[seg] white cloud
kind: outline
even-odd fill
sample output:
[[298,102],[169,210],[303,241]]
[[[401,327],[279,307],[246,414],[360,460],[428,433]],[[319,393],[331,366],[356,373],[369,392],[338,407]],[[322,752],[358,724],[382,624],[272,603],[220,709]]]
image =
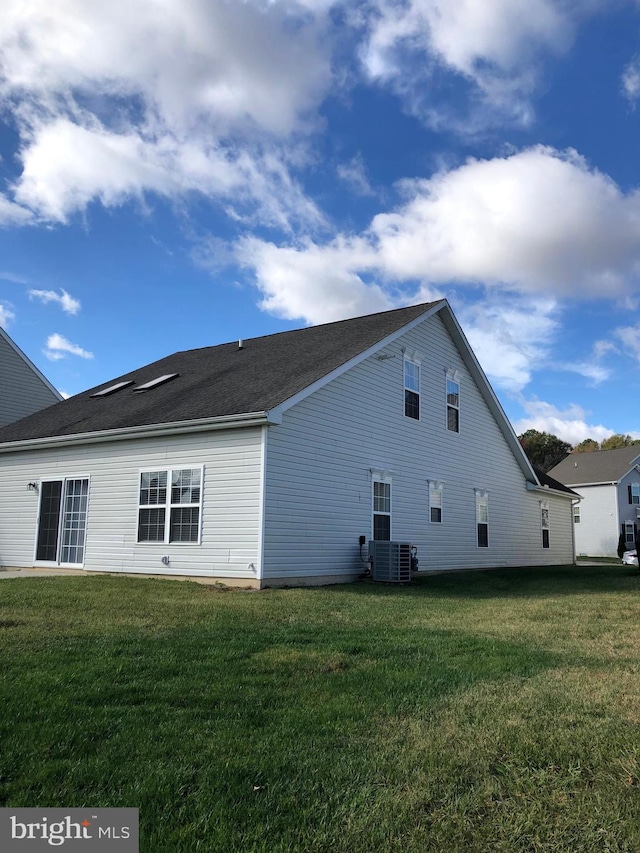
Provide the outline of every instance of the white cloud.
[[10,322],[15,319],[15,315],[13,311],[5,304],[0,303],[0,327],[6,330]]
[[72,343],[63,336],[55,332],[47,338],[46,346],[44,353],[49,360],[56,361],[66,357],[67,354],[75,355],[84,359],[93,359],[93,353],[85,350],[76,344]]
[[[481,284],[496,296],[491,304],[499,305],[505,294],[529,298],[540,307],[531,311],[532,322],[540,324],[530,339],[523,328],[522,346],[537,348],[553,329],[552,310],[547,306],[559,298],[622,298],[638,290],[640,267],[640,194],[624,194],[611,179],[592,169],[576,154],[538,146],[504,158],[482,161],[472,160],[454,170],[438,173],[428,180],[404,182],[408,200],[391,212],[378,214],[360,235],[339,235],[323,246],[309,240],[293,246],[279,246],[256,239],[239,242],[236,254],[243,265],[254,270],[257,287],[265,294],[264,307],[288,318],[301,317],[313,323],[351,314],[355,309],[379,310],[419,298],[418,293]],[[529,374],[526,355],[512,351],[513,362],[505,374],[517,387]]]
[[[358,265],[348,247],[325,248],[309,243],[302,249],[283,248],[256,238],[245,238],[237,243],[236,252],[239,263],[256,271],[258,289],[264,294],[260,307],[288,319],[304,318],[309,323],[322,323],[389,309],[397,306],[378,284],[366,284],[360,276],[351,271],[350,267]],[[347,260],[343,251],[351,256],[351,260]]]
[[5,196],[0,193],[0,226],[25,225],[30,224],[33,220],[33,212],[10,200]]
[[319,214],[290,175],[302,155],[295,140],[315,125],[314,111],[331,80],[330,53],[326,34],[329,3],[299,0],[229,2],[214,0],[140,0],[134,11],[126,0],[103,3],[79,0],[51,3],[46,0],[8,0],[3,5],[3,24],[0,30],[0,103],[13,110],[21,137],[20,155],[24,169],[14,188],[16,204],[0,196],[0,222],[27,223],[33,216],[61,222],[96,199],[109,207],[152,191],[177,200],[193,190],[228,205],[229,216],[246,219],[248,205],[259,207],[257,220],[287,228],[290,218],[319,221]]
[[368,196],[374,195],[367,176],[364,162],[361,154],[358,154],[349,161],[338,165],[336,170],[338,177],[352,189],[357,195]]
[[[466,81],[483,101],[483,109],[495,112],[503,120],[507,115],[526,123],[531,117],[529,98],[537,83],[537,64],[544,56],[566,52],[571,42],[575,24],[570,6],[549,0],[458,0],[409,0],[399,3],[389,0],[373,0],[374,14],[370,16],[368,41],[362,52],[363,64],[370,77],[389,84],[406,98],[414,110],[436,121],[437,104],[428,82],[437,70],[445,68]],[[596,4],[586,2],[581,9],[583,14]]]
[[556,303],[552,300],[519,299],[503,295],[499,300],[489,300],[470,307],[463,306],[458,310],[459,318],[473,350],[487,375],[496,386],[512,393],[521,391],[531,380],[532,373],[547,363],[554,337],[559,327]]
[[622,327],[615,330],[614,335],[623,345],[627,353],[640,363],[640,322],[634,326]]
[[288,133],[296,128],[330,80],[328,53],[323,45],[324,4],[285,2],[264,3],[260,0],[232,3],[221,0],[138,0],[133,10],[128,0],[112,0],[108,3],[73,0],[53,4],[47,0],[4,0],[0,44],[5,92],[29,92],[45,104],[54,96],[82,91],[117,97],[139,95],[146,109],[171,128],[193,128],[203,119],[223,129],[248,120],[272,133]]
[[623,73],[622,80],[622,87],[624,95],[633,103],[640,97],[640,57],[636,56],[626,67]]
[[[23,174],[16,188],[16,198],[46,219],[65,222],[70,214],[83,210],[95,198],[108,207],[120,205],[130,198],[142,198],[145,192],[151,191],[168,198],[176,198],[188,193],[197,193],[221,199],[228,205],[227,212],[240,219],[250,216],[259,221],[287,229],[291,218],[318,223],[322,218],[316,207],[306,197],[277,156],[272,153],[231,152],[214,142],[182,141],[169,134],[149,139],[136,132],[114,133],[101,126],[82,127],[68,119],[62,118],[37,129],[23,155]],[[84,153],[80,159],[76,154],[80,149]]]
[[599,442],[614,434],[614,430],[608,428],[601,424],[591,424],[587,422],[588,413],[580,405],[572,404],[562,411],[546,401],[532,400],[521,403],[529,416],[514,423],[514,429],[518,435],[530,429],[553,434],[574,446],[587,438],[591,438]]
[[42,290],[33,289],[29,290],[29,299],[37,299],[41,301],[45,304],[52,302],[58,303],[64,312],[71,315],[76,315],[80,309],[81,305],[79,301],[72,297],[62,288],[60,293],[50,290]]

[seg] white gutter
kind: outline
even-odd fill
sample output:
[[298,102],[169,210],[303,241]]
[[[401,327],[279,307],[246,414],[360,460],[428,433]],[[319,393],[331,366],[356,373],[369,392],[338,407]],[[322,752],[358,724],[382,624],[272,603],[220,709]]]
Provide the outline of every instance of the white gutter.
[[49,436],[41,438],[19,440],[0,444],[0,453],[7,453],[29,449],[33,450],[72,445],[155,437],[216,430],[256,426],[279,422],[275,419],[271,419],[269,412],[254,412],[166,423],[141,425],[119,429],[105,430],[67,435]]

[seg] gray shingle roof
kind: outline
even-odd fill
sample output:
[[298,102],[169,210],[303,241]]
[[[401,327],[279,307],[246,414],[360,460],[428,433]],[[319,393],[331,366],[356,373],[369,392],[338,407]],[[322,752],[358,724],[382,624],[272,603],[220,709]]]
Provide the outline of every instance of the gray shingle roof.
[[[237,341],[216,346],[179,352],[104,383],[23,419],[0,430],[0,443],[78,434],[267,411],[282,403],[430,310],[437,302],[418,305],[347,320],[245,340],[243,349],[239,349]],[[178,377],[149,391],[135,392],[133,388],[164,375],[178,373]],[[103,398],[91,397],[96,391],[130,379],[135,383]]]
[[565,492],[565,493],[579,497],[577,493],[559,481],[536,468],[533,469],[541,485],[546,486],[557,491]]
[[601,483],[609,483],[616,482],[632,468],[634,463],[640,456],[640,445],[610,450],[570,454],[549,472],[550,476],[563,483],[571,486]]

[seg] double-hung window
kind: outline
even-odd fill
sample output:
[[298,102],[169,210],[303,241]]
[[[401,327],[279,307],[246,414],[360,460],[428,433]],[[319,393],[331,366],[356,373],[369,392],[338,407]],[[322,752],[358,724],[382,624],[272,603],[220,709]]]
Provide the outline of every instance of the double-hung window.
[[200,543],[203,470],[199,467],[195,468],[167,469],[141,472],[139,488],[138,531],[138,542],[183,543]]
[[550,533],[549,510],[549,506],[548,501],[540,501],[541,519],[542,547],[546,549],[550,548]]
[[447,371],[446,382],[446,399],[447,421],[447,430],[458,433],[460,430],[460,385],[458,371]]
[[391,482],[373,479],[373,540],[391,540]]
[[430,519],[431,523],[442,523],[443,501],[443,483],[436,481],[429,481],[429,497]]
[[628,486],[629,504],[640,505],[640,483],[633,483]]
[[418,361],[412,360],[405,356],[404,363],[404,408],[405,416],[418,420],[420,419],[420,365]]
[[574,504],[573,507],[573,518],[574,524],[577,524],[581,522],[581,514],[580,507],[578,504]]
[[488,536],[488,492],[479,489],[475,490],[476,506],[477,543],[477,547],[488,547],[489,543]]
[[625,522],[624,527],[625,543],[633,547],[635,543],[635,526],[633,522]]

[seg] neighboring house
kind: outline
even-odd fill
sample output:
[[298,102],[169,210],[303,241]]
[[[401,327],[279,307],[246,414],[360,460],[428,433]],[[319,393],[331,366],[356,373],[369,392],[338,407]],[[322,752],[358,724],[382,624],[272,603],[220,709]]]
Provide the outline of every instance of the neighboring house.
[[62,400],[62,397],[0,326],[0,427],[24,417]]
[[616,556],[620,534],[624,535],[628,549],[633,549],[638,524],[640,523],[640,445],[610,450],[570,454],[548,473],[554,478],[579,493],[583,499],[574,511],[576,551],[577,555],[602,556]]
[[572,493],[553,480],[537,478],[446,300],[343,321],[175,354],[78,395],[0,431],[0,564],[14,567],[63,565],[87,570],[217,578],[225,583],[258,586],[355,580],[368,566],[359,537],[410,542],[417,546],[421,570],[573,563]]

